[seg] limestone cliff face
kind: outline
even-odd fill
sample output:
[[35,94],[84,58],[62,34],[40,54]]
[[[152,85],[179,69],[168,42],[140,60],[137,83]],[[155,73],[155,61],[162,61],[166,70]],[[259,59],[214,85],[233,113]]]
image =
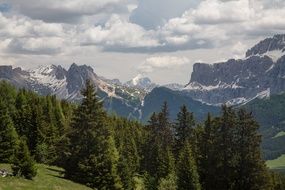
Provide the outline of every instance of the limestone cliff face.
[[224,104],[222,103],[237,104],[242,103],[258,96],[262,96],[272,94],[277,94],[285,91],[285,35],[277,35],[272,38],[268,38],[259,43],[248,51],[245,58],[237,60],[231,59],[225,62],[217,63],[213,64],[197,63],[194,66],[192,75],[189,83],[183,91],[194,98],[210,104]]

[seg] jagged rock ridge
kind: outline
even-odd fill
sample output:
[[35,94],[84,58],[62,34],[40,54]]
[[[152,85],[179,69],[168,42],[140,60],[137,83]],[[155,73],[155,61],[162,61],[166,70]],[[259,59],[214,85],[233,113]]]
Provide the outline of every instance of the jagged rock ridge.
[[193,72],[189,84],[182,90],[193,98],[209,104],[222,104],[227,103],[232,105],[245,103],[257,97],[263,97],[268,96],[271,94],[277,94],[285,91],[285,35],[278,35],[266,39],[247,51],[245,59],[231,59],[225,62],[212,64],[200,63],[196,63],[193,68]]
[[111,83],[110,80],[105,79],[96,75],[94,71],[91,67],[84,65],[80,66],[73,63],[68,70],[56,65],[41,66],[35,69],[24,71],[20,68],[13,69],[12,66],[0,66],[0,79],[5,80],[20,88],[24,88],[32,90],[41,95],[55,95],[59,98],[75,102],[80,101],[82,97],[81,94],[81,89],[85,87],[85,82],[88,78],[94,84],[97,89],[98,96],[104,101],[105,108],[110,112],[114,112],[129,118],[141,118],[139,108],[146,93],[142,89],[131,88],[118,84]]

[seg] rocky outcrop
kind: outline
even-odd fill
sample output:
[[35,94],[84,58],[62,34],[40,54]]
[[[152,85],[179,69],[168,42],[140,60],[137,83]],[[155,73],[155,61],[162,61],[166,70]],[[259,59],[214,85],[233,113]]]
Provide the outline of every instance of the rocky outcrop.
[[96,81],[97,75],[94,73],[92,68],[88,66],[84,65],[83,66],[79,66],[74,63],[73,63],[67,72],[66,79],[68,92],[71,94],[71,93],[78,92],[83,88],[84,88],[85,81],[88,79],[92,81]]
[[237,104],[244,103],[260,95],[264,95],[265,91],[268,94],[276,94],[285,91],[285,54],[284,50],[285,44],[285,35],[277,35],[272,38],[269,38],[259,43],[248,51],[246,58],[237,60],[231,59],[225,62],[217,63],[213,64],[197,63],[193,66],[193,71],[190,82],[183,91],[193,98],[210,104],[221,104],[225,103],[232,104]]
[[275,35],[274,37],[270,38],[268,38],[260,42],[256,45],[250,49],[246,52],[246,57],[248,57],[254,55],[261,55],[266,53],[267,52],[273,51],[275,50],[279,50],[283,52],[285,51],[285,34],[281,35]]
[[5,80],[13,84],[14,86],[19,87],[26,88],[30,88],[30,82],[27,78],[29,77],[29,73],[25,71],[24,71],[20,68],[14,68],[14,70],[12,66],[0,66],[0,80]]

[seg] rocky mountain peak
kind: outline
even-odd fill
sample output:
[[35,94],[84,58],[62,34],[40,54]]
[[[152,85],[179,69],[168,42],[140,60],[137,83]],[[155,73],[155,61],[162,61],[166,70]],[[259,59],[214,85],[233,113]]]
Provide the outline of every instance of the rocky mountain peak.
[[85,65],[78,65],[75,63],[73,63],[68,70],[68,72],[72,72],[76,71],[83,72],[89,72],[94,73],[94,71],[92,67]]
[[276,51],[281,53],[285,52],[285,34],[279,34],[277,35],[272,36],[274,37],[264,39],[246,52],[246,57],[252,56],[255,55],[263,55],[267,53],[268,52]]
[[54,77],[58,80],[62,80],[66,77],[67,71],[59,65],[60,66],[52,65],[43,66],[39,66],[38,68],[29,70],[29,74],[30,73],[32,77],[38,78],[42,78],[46,76]]
[[77,92],[84,87],[85,81],[89,79],[89,80],[94,81],[96,80],[97,76],[93,71],[94,70],[90,67],[85,65],[82,65],[80,66],[74,63],[70,66],[70,67],[67,72],[67,88],[69,93]]
[[0,66],[0,74],[1,78],[7,78],[11,76],[12,76],[13,72],[13,70],[12,66],[7,66],[3,65],[5,66]]
[[271,94],[277,94],[285,91],[285,35],[276,35],[271,38],[268,38],[260,42],[248,51],[246,58],[237,60],[233,59],[223,62],[211,64],[199,63],[194,64],[190,82],[184,90],[193,98],[210,104],[222,104],[226,103],[233,104],[238,104],[246,102],[256,97],[261,93],[269,90]]
[[134,87],[142,89],[149,91],[150,91],[157,86],[156,84],[152,83],[152,82],[149,78],[144,76],[140,74],[139,74],[131,80],[125,83],[125,86],[132,87]]

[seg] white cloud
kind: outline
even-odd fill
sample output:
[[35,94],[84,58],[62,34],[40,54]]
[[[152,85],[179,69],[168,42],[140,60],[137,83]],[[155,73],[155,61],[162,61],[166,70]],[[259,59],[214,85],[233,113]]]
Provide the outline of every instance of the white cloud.
[[14,16],[5,16],[0,13],[0,26],[6,26],[4,27],[0,27],[0,38],[3,42],[1,46],[3,51],[12,54],[50,54],[48,55],[60,53],[63,48],[68,44],[63,42],[69,41],[69,32],[65,30],[63,26],[59,24],[52,24],[46,23],[42,21],[36,20],[32,20],[26,17]]
[[40,37],[45,36],[43,37],[50,36],[59,36],[63,35],[64,31],[63,30],[63,26],[59,24],[51,24],[38,20],[33,20],[26,18],[28,17],[18,16],[16,15],[11,17],[7,17],[3,15],[0,12],[0,27],[0,37],[2,36],[7,37],[5,36],[14,37],[27,37],[31,36],[35,37],[36,36]]
[[47,55],[51,55],[60,53],[62,49],[64,44],[64,40],[56,37],[48,38],[42,37],[44,38],[23,38],[15,39],[11,40],[7,46],[7,50],[5,50],[9,53],[24,54],[30,54]]
[[12,9],[32,18],[35,19],[43,20],[47,22],[53,22],[64,23],[66,22],[71,23],[80,21],[81,18],[85,16],[113,13],[116,12],[128,12],[128,8],[124,5],[129,3],[129,0],[24,0],[26,1],[20,0],[6,0],[7,3],[12,5]]
[[[281,8],[284,4],[277,0],[273,1],[279,7],[271,6],[268,0],[231,0],[227,1],[217,0],[211,0],[197,1],[194,3],[184,0],[175,1],[175,3],[171,0],[153,0],[139,1],[138,8],[134,10],[132,17],[140,12],[144,13],[152,17],[152,13],[157,13],[161,21],[151,30],[146,29],[137,24],[130,23],[125,14],[107,14],[112,9],[120,7],[125,7],[128,12],[134,9],[135,5],[135,0],[95,0],[91,1],[79,0],[48,1],[44,0],[28,0],[24,2],[19,0],[11,0],[13,10],[29,16],[32,18],[31,14],[39,14],[39,17],[34,17],[45,20],[33,20],[21,15],[16,15],[8,17],[0,15],[0,26],[4,26],[0,29],[0,35],[6,37],[19,41],[24,41],[20,39],[16,40],[13,38],[34,38],[59,37],[68,42],[70,46],[86,45],[99,47],[105,51],[122,52],[126,53],[135,52],[143,53],[166,52],[173,52],[181,50],[207,48],[216,48],[229,44],[233,45],[237,42],[249,38],[249,36],[267,36],[276,33],[282,32],[285,28],[283,20],[285,16],[285,7]],[[47,18],[57,16],[63,18],[61,13],[67,16],[69,12],[77,18],[88,15],[85,20],[77,24],[64,24],[46,23]],[[158,7],[166,10],[164,11],[158,11]],[[100,16],[101,13],[106,16]]]
[[131,22],[135,23],[147,29],[155,29],[159,26],[163,26],[169,19],[181,16],[183,12],[191,8],[195,8],[201,1],[202,0],[189,1],[191,0],[140,0],[137,9],[134,10],[130,18]]
[[252,17],[253,13],[253,9],[249,6],[249,0],[241,0],[223,1],[225,2],[218,0],[205,0],[199,5],[197,9],[191,11],[191,17],[195,18],[193,19],[195,23],[204,24],[212,24],[227,23],[240,22],[248,20]]
[[113,15],[104,26],[97,26],[86,29],[83,33],[80,40],[82,45],[95,45],[102,46],[106,49],[111,48],[122,49],[127,48],[150,47],[154,47],[159,46],[159,42],[154,37],[152,31],[146,31],[141,27],[135,24],[130,23],[116,15]]
[[149,73],[153,72],[158,69],[170,69],[184,65],[189,63],[190,61],[189,59],[185,57],[167,56],[155,56],[157,57],[152,57],[148,58],[140,65],[138,69],[140,73]]

